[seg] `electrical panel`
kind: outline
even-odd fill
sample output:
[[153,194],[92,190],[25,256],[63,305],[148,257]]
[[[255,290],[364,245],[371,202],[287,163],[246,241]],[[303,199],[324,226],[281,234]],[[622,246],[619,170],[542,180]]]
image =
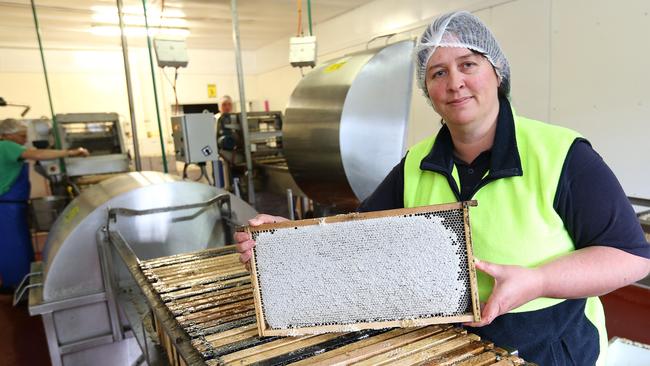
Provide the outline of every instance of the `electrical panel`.
[[154,39],[154,46],[159,67],[167,67],[167,66],[176,68],[181,67],[187,67],[188,63],[188,57],[186,43],[184,40],[178,40],[158,39]]
[[300,67],[309,66],[314,67],[316,63],[316,36],[309,36],[307,37],[290,37],[290,51],[289,58],[290,64],[294,67]]
[[172,133],[175,149],[175,155],[177,160],[187,163],[197,163],[218,160],[218,153],[216,137],[216,123],[214,115],[210,113],[198,113],[196,114],[188,114],[172,117]]

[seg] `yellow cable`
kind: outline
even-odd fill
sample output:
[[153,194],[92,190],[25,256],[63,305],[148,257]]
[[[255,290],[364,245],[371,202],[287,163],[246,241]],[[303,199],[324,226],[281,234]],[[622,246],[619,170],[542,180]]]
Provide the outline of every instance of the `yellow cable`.
[[302,32],[302,17],[301,19],[302,13],[302,2],[301,0],[297,0],[298,19],[298,25],[297,32],[297,36],[301,36]]

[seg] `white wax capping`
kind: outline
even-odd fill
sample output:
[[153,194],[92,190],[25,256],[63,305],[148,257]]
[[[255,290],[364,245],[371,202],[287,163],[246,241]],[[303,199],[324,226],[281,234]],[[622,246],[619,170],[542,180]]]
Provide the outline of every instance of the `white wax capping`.
[[283,329],[307,326],[425,318],[435,316],[450,316],[464,314],[470,309],[470,290],[462,211],[453,210],[420,215],[377,218],[281,229],[257,233],[255,255],[265,319],[272,329]]

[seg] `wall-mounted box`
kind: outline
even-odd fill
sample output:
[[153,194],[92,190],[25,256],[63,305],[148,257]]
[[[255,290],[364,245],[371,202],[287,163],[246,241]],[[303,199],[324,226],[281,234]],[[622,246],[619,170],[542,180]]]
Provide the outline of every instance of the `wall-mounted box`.
[[184,40],[176,40],[160,39],[156,38],[154,41],[154,46],[159,67],[187,67],[188,63],[188,57],[186,43]]
[[300,67],[309,66],[314,67],[316,63],[316,36],[310,36],[308,37],[290,37],[290,49],[289,60],[291,65],[295,67]]
[[172,135],[174,142],[176,160],[188,163],[196,163],[210,161],[214,161],[218,159],[218,154],[216,138],[216,123],[214,115],[209,113],[199,113],[195,114],[188,114],[172,117]]

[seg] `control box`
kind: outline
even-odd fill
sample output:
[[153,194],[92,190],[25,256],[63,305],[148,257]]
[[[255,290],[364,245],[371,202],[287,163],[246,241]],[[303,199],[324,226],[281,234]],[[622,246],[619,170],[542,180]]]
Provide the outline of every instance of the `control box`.
[[154,41],[154,46],[158,64],[159,67],[167,67],[167,66],[176,68],[181,67],[187,67],[188,63],[188,57],[186,43],[184,40],[173,40],[156,38]]
[[172,134],[175,150],[175,154],[177,161],[182,161],[186,163],[197,163],[218,160],[218,153],[216,137],[216,123],[215,116],[210,113],[198,113],[194,114],[188,114],[172,117]]
[[306,37],[290,37],[290,51],[289,58],[290,64],[294,67],[302,67],[309,66],[314,67],[316,63],[316,36],[308,36]]

